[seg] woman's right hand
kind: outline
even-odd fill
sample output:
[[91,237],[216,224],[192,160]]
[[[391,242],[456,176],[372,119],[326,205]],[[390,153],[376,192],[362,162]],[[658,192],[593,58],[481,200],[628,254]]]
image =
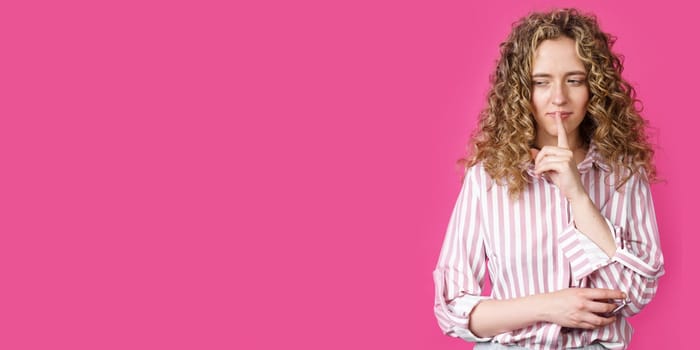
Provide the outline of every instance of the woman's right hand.
[[545,312],[545,318],[548,322],[555,323],[563,327],[574,328],[593,329],[609,325],[616,320],[616,316],[606,317],[600,316],[605,313],[610,312],[617,306],[611,299],[626,299],[626,295],[622,291],[596,288],[569,288],[550,293],[547,297],[548,301]]

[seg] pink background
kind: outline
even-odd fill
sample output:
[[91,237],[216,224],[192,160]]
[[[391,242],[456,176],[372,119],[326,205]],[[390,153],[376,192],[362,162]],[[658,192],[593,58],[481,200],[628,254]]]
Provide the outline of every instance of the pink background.
[[653,127],[659,173],[667,181],[653,187],[667,270],[654,303],[631,320],[636,329],[631,349],[691,349],[696,334],[697,280],[690,279],[700,257],[694,250],[700,241],[692,224],[691,199],[698,198],[696,144],[698,89],[697,7],[678,1],[482,1],[478,5],[460,1],[372,1],[167,1],[119,1],[5,2],[0,8],[0,178],[0,349],[470,349],[472,344],[442,335],[434,318],[432,273],[460,183],[455,161],[461,156],[484,99],[491,69],[512,22],[534,9],[573,6],[597,13],[604,29],[620,37],[615,49],[626,56],[624,76],[635,85]]

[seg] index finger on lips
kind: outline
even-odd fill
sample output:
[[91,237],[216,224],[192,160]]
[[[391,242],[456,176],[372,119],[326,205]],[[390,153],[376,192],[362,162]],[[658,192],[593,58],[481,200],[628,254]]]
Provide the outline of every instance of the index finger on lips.
[[561,118],[561,113],[556,111],[555,118],[557,129],[557,131],[558,147],[569,149],[567,134],[566,136],[566,130],[563,124],[563,122]]

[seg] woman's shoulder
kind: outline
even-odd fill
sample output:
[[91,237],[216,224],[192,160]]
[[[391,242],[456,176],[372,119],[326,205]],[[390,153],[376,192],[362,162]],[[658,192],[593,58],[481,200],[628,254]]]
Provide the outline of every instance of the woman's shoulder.
[[471,181],[472,185],[480,187],[489,187],[493,184],[493,180],[486,169],[483,161],[478,161],[473,164],[466,167],[465,171],[464,180],[467,181]]
[[485,172],[484,170],[484,166],[483,161],[477,161],[470,165],[465,165],[465,177],[476,176],[478,176]]

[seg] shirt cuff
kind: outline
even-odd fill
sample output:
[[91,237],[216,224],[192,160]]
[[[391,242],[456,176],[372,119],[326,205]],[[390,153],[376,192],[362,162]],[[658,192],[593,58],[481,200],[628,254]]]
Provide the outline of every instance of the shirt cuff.
[[654,264],[650,264],[641,259],[627,249],[631,247],[622,248],[618,247],[612,259],[629,268],[638,274],[647,278],[656,279],[664,275],[665,271],[663,265],[662,260],[656,258]]
[[[469,295],[465,295],[455,299],[446,305],[449,310],[452,314],[457,315],[466,319],[470,319],[470,314],[476,305],[483,300],[490,299],[490,297]],[[471,342],[482,342],[489,341],[494,337],[483,338],[479,337],[474,334],[466,327],[454,327],[447,333],[452,336],[458,337]]]
[[[559,236],[559,243],[570,263],[573,279],[579,281],[597,270],[614,262],[602,249],[583,233],[577,229],[572,221],[567,227]],[[604,217],[609,229],[609,230],[614,239],[617,228],[611,223],[609,219]]]

